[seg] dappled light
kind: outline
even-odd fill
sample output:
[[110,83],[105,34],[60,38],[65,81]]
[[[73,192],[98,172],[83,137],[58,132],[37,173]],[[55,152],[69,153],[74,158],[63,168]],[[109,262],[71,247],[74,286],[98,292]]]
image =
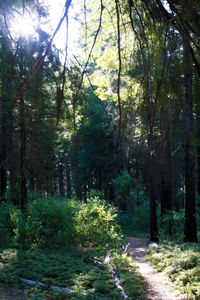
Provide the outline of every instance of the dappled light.
[[[0,299],[117,299],[132,299],[137,300],[152,299],[167,300],[200,299],[199,278],[200,200],[200,110],[199,100],[200,82],[200,62],[199,58],[200,42],[200,0],[181,1],[145,0],[0,0]],[[164,282],[158,272],[165,272],[169,283]]]

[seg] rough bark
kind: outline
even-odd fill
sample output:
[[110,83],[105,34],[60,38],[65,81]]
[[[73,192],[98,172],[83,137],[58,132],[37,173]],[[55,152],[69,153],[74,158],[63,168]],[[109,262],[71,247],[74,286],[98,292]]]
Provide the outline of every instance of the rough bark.
[[153,242],[158,242],[158,234],[157,221],[156,206],[156,202],[155,183],[155,169],[154,171],[155,165],[153,156],[152,141],[152,132],[150,132],[148,136],[148,173],[149,185],[150,205],[150,240]]
[[172,192],[171,171],[171,159],[170,142],[170,138],[169,117],[168,113],[169,112],[164,109],[162,110],[161,119],[161,123],[160,121],[162,135],[161,136],[161,216],[162,216],[168,211],[172,209]]
[[194,147],[192,139],[193,135],[193,109],[192,86],[192,68],[190,55],[189,50],[187,45],[184,45],[184,75],[185,97],[185,186],[186,190],[185,201],[185,218],[184,231],[185,241],[193,242],[197,242],[196,218],[195,213],[196,213],[195,209],[196,205],[195,200],[195,182],[194,178],[195,156]]
[[0,160],[0,196],[1,200],[5,201],[6,199],[7,178],[7,165],[7,158],[6,145],[7,129],[6,131],[7,125],[6,126],[7,120],[7,118],[4,105],[1,106],[3,106],[1,120],[1,141]]
[[71,189],[71,181],[70,168],[69,163],[70,162],[66,161],[66,176],[67,190],[67,198],[71,199],[69,198],[71,198],[71,192],[72,194]]
[[27,193],[26,180],[25,169],[26,151],[26,143],[25,124],[24,105],[24,100],[21,94],[20,101],[20,189],[21,187],[20,203],[21,209],[24,211],[27,200]]
[[17,171],[17,167],[16,160],[17,160],[16,155],[16,149],[14,141],[14,131],[13,124],[14,120],[13,119],[13,115],[11,111],[10,111],[8,115],[8,160],[9,180],[9,188],[8,197],[9,201],[17,205],[19,204],[18,190],[17,186],[18,186],[19,179],[17,175],[18,175],[16,169]]
[[59,187],[59,194],[62,199],[65,195],[64,185],[63,176],[63,166],[61,162],[58,167],[58,171]]

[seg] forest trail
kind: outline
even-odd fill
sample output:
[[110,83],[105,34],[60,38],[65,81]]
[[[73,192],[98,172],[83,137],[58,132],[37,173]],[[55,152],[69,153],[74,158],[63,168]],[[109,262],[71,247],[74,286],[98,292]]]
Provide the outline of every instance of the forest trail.
[[135,263],[138,267],[138,271],[142,276],[145,279],[147,288],[147,295],[145,300],[180,300],[187,299],[182,295],[176,296],[174,287],[173,286],[172,282],[170,282],[168,277],[156,272],[155,270],[147,260],[145,257],[148,247],[142,239],[133,237],[129,237],[128,239],[129,243],[128,251],[133,257],[135,261]]

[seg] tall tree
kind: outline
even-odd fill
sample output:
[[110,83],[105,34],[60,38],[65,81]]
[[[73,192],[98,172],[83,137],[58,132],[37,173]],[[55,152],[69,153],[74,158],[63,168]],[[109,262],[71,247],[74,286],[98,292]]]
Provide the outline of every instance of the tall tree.
[[189,48],[187,44],[184,44],[183,65],[184,63],[184,77],[185,99],[185,185],[186,189],[185,204],[185,222],[184,229],[185,241],[197,242],[196,216],[195,190],[194,168],[195,166],[195,154],[193,140],[194,136],[193,119],[193,104],[192,85],[192,81],[193,73],[190,54]]

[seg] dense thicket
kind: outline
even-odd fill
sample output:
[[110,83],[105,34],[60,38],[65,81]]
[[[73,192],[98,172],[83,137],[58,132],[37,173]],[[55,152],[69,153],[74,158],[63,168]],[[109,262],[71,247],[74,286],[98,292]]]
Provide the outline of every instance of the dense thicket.
[[[70,198],[75,197],[87,203],[88,194],[95,189],[102,192],[106,200],[131,216],[137,215],[141,206],[146,213],[146,205],[149,201],[150,221],[150,240],[158,241],[158,210],[161,215],[161,228],[165,228],[169,234],[173,233],[173,218],[167,223],[173,211],[185,210],[184,237],[186,241],[197,242],[197,229],[196,218],[200,205],[199,196],[200,190],[199,91],[200,87],[199,34],[200,5],[198,0],[188,1],[163,1],[155,0],[119,1],[90,1],[83,2],[83,9],[79,11],[82,24],[79,52],[63,63],[59,52],[53,44],[53,36],[39,28],[35,36],[27,38],[21,37],[15,39],[10,31],[10,17],[17,10],[32,9],[40,19],[47,18],[44,7],[37,1],[20,1],[8,4],[3,0],[0,5],[0,132],[0,191],[1,201],[9,201],[20,206],[22,210],[27,209],[27,195],[34,191],[46,196],[56,194],[61,198]],[[66,1],[65,19],[71,1]]]

